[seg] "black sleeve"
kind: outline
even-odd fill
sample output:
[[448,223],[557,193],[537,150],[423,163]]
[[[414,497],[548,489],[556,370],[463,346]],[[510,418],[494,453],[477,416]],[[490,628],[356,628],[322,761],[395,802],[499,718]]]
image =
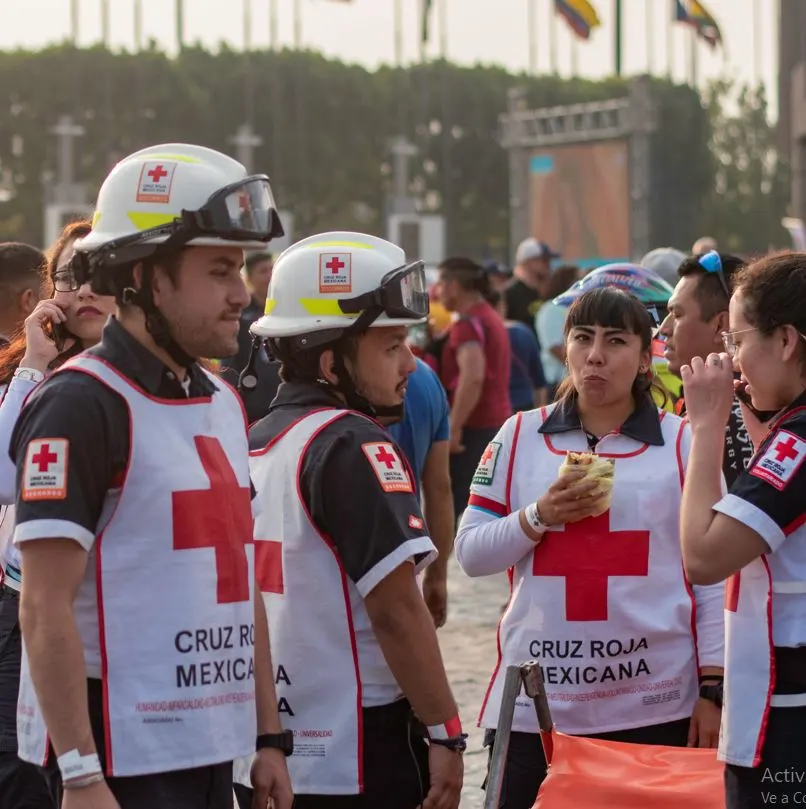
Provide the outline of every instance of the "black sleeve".
[[129,437],[127,408],[120,396],[85,374],[66,372],[45,381],[35,392],[23,410],[12,434],[10,454],[17,467],[16,537],[21,541],[58,537],[72,538],[88,549],[93,545],[98,523],[108,490],[119,484],[127,462]]
[[765,439],[747,470],[741,472],[731,487],[729,495],[716,507],[720,510],[758,532],[774,552],[792,530],[800,525],[806,512],[803,497],[806,486],[806,417],[797,415],[794,419],[781,423],[773,433]]
[[302,480],[303,494],[315,523],[322,533],[332,540],[347,574],[363,597],[406,559],[419,564],[434,551],[426,529],[409,471],[402,458],[402,454],[384,430],[357,416],[347,416],[326,428],[312,443],[303,465]]

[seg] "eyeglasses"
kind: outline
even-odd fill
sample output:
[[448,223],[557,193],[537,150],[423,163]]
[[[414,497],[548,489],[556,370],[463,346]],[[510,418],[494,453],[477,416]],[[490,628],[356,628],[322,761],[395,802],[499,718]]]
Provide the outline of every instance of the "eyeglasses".
[[722,342],[726,352],[731,358],[735,358],[739,347],[736,343],[734,337],[735,335],[750,332],[757,331],[757,328],[750,328],[731,332],[727,331],[721,333]]
[[78,290],[80,286],[75,274],[71,260],[65,265],[56,269],[52,276],[53,283],[56,291],[63,292],[72,292]]
[[698,263],[709,273],[716,273],[726,294],[730,298],[732,293],[723,268],[720,255],[717,251],[713,250],[698,258]]

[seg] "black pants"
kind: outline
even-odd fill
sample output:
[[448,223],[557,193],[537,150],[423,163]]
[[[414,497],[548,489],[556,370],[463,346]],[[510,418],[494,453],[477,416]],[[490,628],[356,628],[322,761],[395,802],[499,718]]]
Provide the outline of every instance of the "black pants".
[[[210,766],[142,776],[126,777],[111,777],[106,780],[122,809],[232,809],[232,762]],[[89,679],[88,684],[88,703],[93,735],[101,764],[105,768],[105,752],[102,691],[101,680]]]
[[[531,809],[535,802],[539,788],[546,776],[546,760],[539,734],[512,732],[505,768],[499,809]],[[690,720],[687,718],[673,722],[594,735],[585,737],[612,741],[651,745],[686,746]],[[489,756],[491,761],[495,731],[488,730],[485,735],[485,745],[489,745]]]
[[726,809],[758,809],[772,805],[806,805],[806,707],[789,708],[770,708],[767,729],[761,755],[761,764],[755,768],[749,768],[725,765]]
[[6,586],[0,586],[0,808],[5,809],[57,809],[59,802],[58,772],[48,772],[19,759],[17,755],[16,717],[20,678],[22,643],[19,621],[19,593]]
[[464,428],[462,435],[462,442],[465,448],[463,452],[450,455],[450,472],[455,516],[457,521],[467,506],[469,491],[475,471],[487,445],[493,440],[498,431],[498,428]]
[[[364,732],[363,745],[364,792],[360,795],[333,796],[296,794],[293,809],[415,809],[420,806],[429,789],[428,750],[422,731],[414,720],[408,700],[401,700],[390,705],[363,709]],[[251,809],[252,790],[236,785],[235,791],[240,809]]]

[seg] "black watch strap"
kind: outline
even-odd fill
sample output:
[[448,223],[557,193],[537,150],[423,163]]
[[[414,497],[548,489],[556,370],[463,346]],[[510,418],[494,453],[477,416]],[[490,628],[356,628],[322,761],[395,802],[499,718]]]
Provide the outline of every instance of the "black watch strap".
[[718,708],[722,708],[723,700],[723,686],[722,682],[717,684],[709,685],[701,685],[699,691],[700,698],[713,702]]
[[263,749],[279,749],[287,756],[292,755],[294,748],[294,739],[293,732],[289,730],[282,731],[284,732],[273,734],[262,734],[256,737],[256,751]]
[[437,739],[429,738],[429,744],[445,747],[454,752],[460,753],[464,753],[467,747],[467,734],[464,733],[459,736],[446,739]]

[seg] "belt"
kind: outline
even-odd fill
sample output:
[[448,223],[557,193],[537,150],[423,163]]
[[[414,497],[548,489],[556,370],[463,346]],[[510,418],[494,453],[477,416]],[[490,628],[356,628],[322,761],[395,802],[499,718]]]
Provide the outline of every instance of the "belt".
[[2,572],[2,581],[3,585],[17,592],[21,592],[22,576],[20,568],[10,563],[7,563]]

